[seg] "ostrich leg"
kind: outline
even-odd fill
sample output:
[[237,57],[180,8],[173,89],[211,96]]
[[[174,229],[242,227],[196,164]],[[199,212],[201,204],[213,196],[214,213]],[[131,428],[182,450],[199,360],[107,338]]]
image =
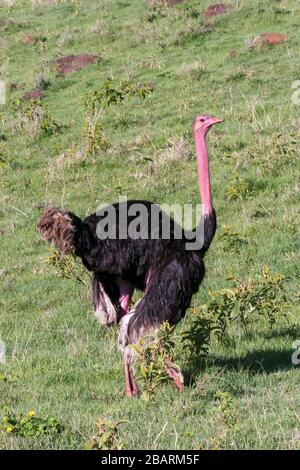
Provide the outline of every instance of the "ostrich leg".
[[131,309],[128,313],[121,318],[120,322],[120,326],[118,342],[123,357],[125,373],[125,392],[127,396],[131,398],[139,394],[139,389],[135,379],[131,364],[134,353],[134,349],[129,346],[128,329],[128,324],[130,320],[136,313],[136,308],[140,302],[139,300]]
[[132,370],[130,365],[130,361],[128,361],[128,358],[125,353],[123,357],[124,358],[125,378],[126,387],[125,390],[127,396],[131,398],[139,394],[139,389],[137,384]]

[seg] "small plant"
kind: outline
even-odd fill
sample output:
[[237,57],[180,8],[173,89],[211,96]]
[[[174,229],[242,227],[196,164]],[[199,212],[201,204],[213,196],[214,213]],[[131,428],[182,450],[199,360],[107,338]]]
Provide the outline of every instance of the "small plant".
[[222,417],[223,421],[227,428],[232,429],[236,426],[237,422],[237,414],[235,409],[233,397],[227,392],[221,390],[216,392],[216,398],[218,399],[219,403],[219,407]]
[[56,122],[50,114],[46,105],[34,100],[33,101],[25,102],[21,100],[17,105],[17,115],[20,128],[26,131],[30,136],[35,137],[42,133],[46,135],[51,135],[56,133],[60,130],[62,126]]
[[90,280],[88,273],[84,267],[77,259],[73,254],[61,256],[60,253],[54,250],[44,260],[47,266],[51,267],[54,271],[57,276],[61,278],[69,279],[73,279],[77,282],[87,285]]
[[223,229],[221,235],[221,240],[225,241],[229,249],[234,249],[238,252],[241,247],[241,246],[247,244],[248,242],[245,238],[241,237],[241,235],[231,226],[224,225],[222,228]]
[[191,313],[192,313],[188,328],[187,328],[180,334],[182,351],[186,353],[186,360],[188,364],[194,365],[199,363],[199,361],[207,356],[209,352],[210,346],[211,335],[214,328],[214,324],[211,318],[208,318],[203,315],[203,308],[198,309],[194,308]]
[[288,132],[277,134],[273,134],[266,149],[263,153],[265,157],[262,162],[262,165],[267,169],[274,175],[277,175],[282,169],[282,167],[292,163],[296,164],[298,153],[299,137],[296,132],[290,131],[286,131]]
[[0,429],[4,432],[22,437],[37,437],[44,434],[50,434],[59,433],[62,431],[62,427],[54,417],[46,416],[48,417],[43,418],[36,416],[35,411],[30,411],[25,415],[18,415],[9,413],[3,416],[0,422]]
[[99,418],[96,423],[97,428],[97,434],[95,434],[85,446],[85,450],[121,450],[124,445],[118,436],[118,429],[121,424],[126,421],[121,421],[114,423],[112,420],[104,418]]
[[36,87],[38,89],[43,91],[47,89],[51,84],[51,82],[48,78],[41,75],[37,77],[35,81]]
[[10,164],[10,158],[7,144],[4,142],[0,140],[0,168],[3,167],[4,167]]
[[211,318],[214,323],[214,329],[218,337],[223,337],[227,328],[229,324],[232,320],[232,312],[234,311],[235,303],[235,293],[233,289],[222,289],[218,291],[208,291],[211,297],[211,301],[205,306],[206,312],[209,318]]
[[137,66],[140,68],[152,70],[159,70],[164,67],[164,63],[155,56],[149,56],[149,57],[142,59],[141,59],[137,62]]
[[101,88],[88,95],[88,97],[84,99],[84,103],[88,112],[93,112],[100,109],[105,109],[113,105],[120,103],[129,97],[138,97],[142,99],[145,99],[147,95],[152,94],[153,88],[150,84],[135,83],[128,81],[122,81],[118,83],[114,83],[114,81],[108,78],[104,82]]
[[252,194],[249,183],[242,177],[237,173],[232,177],[229,187],[227,188],[226,195],[228,199],[232,200],[236,200],[245,199],[251,195]]
[[18,380],[21,377],[18,375],[5,375],[1,373],[0,374],[0,382],[7,383],[12,383]]
[[59,43],[60,47],[65,47],[74,45],[76,39],[76,35],[75,32],[66,30],[67,31],[62,32],[62,33],[59,39]]
[[174,327],[170,326],[168,322],[164,322],[155,334],[155,336],[142,338],[139,343],[130,345],[135,350],[135,367],[138,368],[139,375],[144,385],[144,389],[142,395],[145,400],[149,400],[153,396],[155,391],[159,384],[163,383],[171,379],[165,370],[169,367],[175,368],[180,375],[180,370],[179,366],[175,364],[171,358],[173,358],[175,353],[175,344],[176,338],[172,334],[174,330]]
[[96,35],[100,37],[102,37],[106,36],[107,32],[107,22],[103,19],[98,19],[95,24],[91,27],[91,32]]
[[178,72],[178,75],[184,75],[191,79],[192,80],[197,80],[201,78],[207,67],[207,64],[203,62],[199,61],[193,61],[195,62],[189,64],[185,63],[182,65]]
[[103,126],[100,121],[101,112],[96,112],[96,111],[92,114],[86,114],[86,117],[83,130],[85,147],[84,154],[88,157],[93,157],[98,152],[108,150],[109,144],[104,135],[104,131]]
[[284,275],[280,274],[271,274],[268,267],[265,266],[260,274],[251,279],[244,281],[234,277],[230,278],[233,284],[232,288],[223,289],[216,291],[210,291],[211,301],[205,306],[207,315],[215,322],[215,328],[218,336],[222,337],[227,329],[229,323],[239,320],[241,324],[246,332],[250,323],[259,317],[264,316],[272,327],[277,320],[283,316],[285,317],[288,303],[287,295],[285,291],[285,285],[286,279]]
[[183,137],[174,137],[169,139],[166,147],[158,150],[156,157],[151,163],[151,172],[156,173],[160,171],[162,167],[170,165],[172,162],[179,161],[188,160],[190,157],[190,148],[188,143],[186,139],[182,136]]
[[143,99],[152,92],[152,87],[149,85],[144,85],[140,83],[135,84],[128,81],[122,81],[118,83],[114,83],[111,79],[107,79],[99,90],[94,91],[84,99],[84,104],[86,109],[84,126],[83,131],[84,139],[85,155],[89,157],[93,156],[100,151],[108,149],[109,144],[104,135],[104,128],[100,118],[104,115],[104,110],[114,105],[121,103],[128,97],[133,97],[135,96]]

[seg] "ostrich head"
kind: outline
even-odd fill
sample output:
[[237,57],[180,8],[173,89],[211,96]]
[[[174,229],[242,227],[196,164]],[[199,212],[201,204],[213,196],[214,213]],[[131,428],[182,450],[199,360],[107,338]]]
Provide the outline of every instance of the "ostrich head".
[[225,120],[221,118],[217,118],[206,115],[198,115],[200,116],[196,116],[193,127],[195,133],[196,132],[200,132],[206,135],[209,129],[215,124],[220,123],[224,121]]

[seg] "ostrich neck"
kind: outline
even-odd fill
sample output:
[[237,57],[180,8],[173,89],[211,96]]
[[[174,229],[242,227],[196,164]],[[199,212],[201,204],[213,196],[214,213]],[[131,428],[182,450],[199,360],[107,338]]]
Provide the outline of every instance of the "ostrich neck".
[[203,214],[206,215],[210,214],[213,210],[211,193],[211,189],[209,167],[208,152],[204,133],[194,131],[194,137],[196,149],[198,166],[198,176],[200,195],[201,202],[203,206]]

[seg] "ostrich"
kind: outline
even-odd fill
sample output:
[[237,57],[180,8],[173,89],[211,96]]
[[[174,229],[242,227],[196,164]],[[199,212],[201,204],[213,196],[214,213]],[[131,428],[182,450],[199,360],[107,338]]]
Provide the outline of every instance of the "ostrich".
[[[192,295],[197,292],[205,273],[204,256],[212,241],[216,230],[216,217],[212,202],[208,155],[206,140],[207,131],[215,124],[224,120],[201,114],[195,118],[193,129],[198,165],[198,174],[203,223],[203,244],[195,249],[187,249],[187,236],[185,231],[170,217],[156,205],[148,201],[129,201],[116,203],[106,207],[82,220],[72,212],[52,207],[47,207],[38,225],[43,238],[56,246],[62,254],[73,253],[81,258],[84,265],[88,270],[93,272],[93,304],[96,316],[102,324],[119,323],[119,346],[123,357],[125,370],[126,393],[130,397],[137,395],[139,390],[132,369],[133,349],[127,346],[138,342],[141,337],[153,333],[165,320],[171,325],[178,323],[190,305]],[[134,210],[136,205],[145,209],[146,217],[142,220],[141,237],[122,236],[120,222],[122,213],[125,213],[125,224],[127,228],[136,220]],[[111,210],[116,217],[114,236],[100,237],[98,228]],[[135,288],[144,292],[144,296],[131,309],[131,299]],[[178,388],[182,388],[178,373],[175,369],[170,367],[167,371]],[[164,224],[168,224],[170,230],[168,238],[162,236]],[[155,227],[151,214],[157,214]]]

